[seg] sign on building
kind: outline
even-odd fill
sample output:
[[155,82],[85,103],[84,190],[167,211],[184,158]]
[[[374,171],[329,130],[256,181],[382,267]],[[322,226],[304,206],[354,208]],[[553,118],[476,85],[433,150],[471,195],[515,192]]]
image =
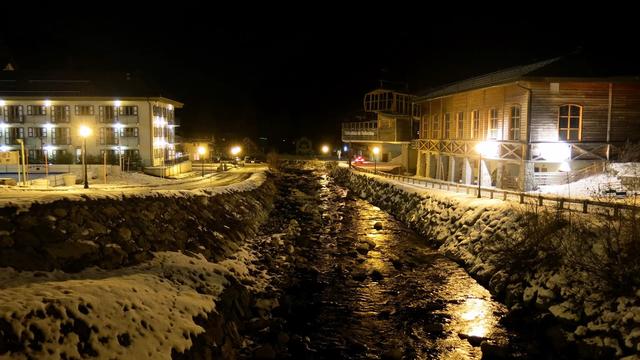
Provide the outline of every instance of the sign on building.
[[0,165],[19,165],[19,151],[0,151]]

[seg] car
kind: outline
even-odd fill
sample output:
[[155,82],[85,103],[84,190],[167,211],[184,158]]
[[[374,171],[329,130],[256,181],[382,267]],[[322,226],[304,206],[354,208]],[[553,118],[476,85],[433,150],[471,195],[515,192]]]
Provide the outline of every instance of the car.
[[354,157],[354,161],[352,161],[356,164],[362,164],[364,163],[364,159],[363,156],[359,155]]

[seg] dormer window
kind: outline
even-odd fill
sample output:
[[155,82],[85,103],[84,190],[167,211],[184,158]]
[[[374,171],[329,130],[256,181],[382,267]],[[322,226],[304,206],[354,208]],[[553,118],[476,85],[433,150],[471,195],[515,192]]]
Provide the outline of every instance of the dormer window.
[[582,106],[571,104],[559,106],[558,129],[558,140],[563,141],[581,141],[582,110]]

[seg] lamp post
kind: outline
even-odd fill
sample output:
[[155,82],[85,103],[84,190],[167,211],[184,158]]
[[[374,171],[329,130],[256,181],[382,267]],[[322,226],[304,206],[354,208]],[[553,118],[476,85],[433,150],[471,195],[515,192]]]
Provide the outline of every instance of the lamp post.
[[203,178],[204,176],[204,155],[206,151],[206,150],[203,146],[199,146],[197,149],[199,155],[201,159],[202,175]]
[[321,149],[322,153],[326,156],[328,154],[329,150],[329,146],[327,145],[323,145]]
[[479,155],[478,174],[478,187],[477,198],[481,198],[481,184],[482,166],[482,151],[479,151]]
[[83,142],[82,159],[84,171],[84,188],[87,189],[89,188],[87,171],[86,152],[86,138],[91,135],[91,130],[89,127],[82,125],[79,132],[81,137],[83,138]]
[[374,160],[374,173],[377,174],[377,156],[380,150],[380,148],[376,146],[376,147],[373,148]]

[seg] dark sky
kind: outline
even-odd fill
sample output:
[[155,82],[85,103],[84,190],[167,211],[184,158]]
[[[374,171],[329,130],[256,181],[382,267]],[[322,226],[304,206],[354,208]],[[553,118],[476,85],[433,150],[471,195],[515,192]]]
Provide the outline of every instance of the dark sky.
[[638,31],[634,20],[606,10],[591,14],[565,10],[518,11],[505,15],[497,9],[482,13],[470,9],[464,14],[445,10],[431,11],[409,8],[393,11],[367,4],[375,11],[346,11],[340,8],[321,9],[307,3],[304,9],[257,9],[248,3],[244,9],[218,9],[203,5],[158,6],[144,10],[115,5],[101,10],[92,7],[67,9],[41,7],[34,11],[20,9],[4,11],[0,28],[0,51],[8,52],[22,68],[131,72],[160,88],[163,94],[186,104],[179,114],[184,135],[244,136],[278,138],[310,137],[315,140],[339,139],[339,124],[353,112],[361,109],[363,92],[376,88],[380,79],[407,82],[414,91],[480,74],[569,52],[578,46],[628,62],[626,54],[636,51]]

